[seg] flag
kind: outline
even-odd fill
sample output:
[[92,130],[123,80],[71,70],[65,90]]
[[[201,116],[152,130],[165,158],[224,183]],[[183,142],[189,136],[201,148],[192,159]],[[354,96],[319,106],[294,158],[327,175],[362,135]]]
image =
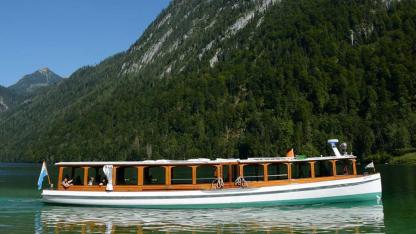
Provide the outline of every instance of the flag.
[[46,167],[46,163],[44,162],[43,162],[41,171],[39,176],[37,186],[38,184],[38,190],[41,190],[42,189],[42,185],[44,177],[47,176],[48,176],[48,172]]
[[365,166],[365,169],[371,168],[375,168],[374,165],[374,163],[373,162],[369,163],[369,164]]
[[293,148],[291,149],[287,152],[286,157],[294,157],[294,152]]

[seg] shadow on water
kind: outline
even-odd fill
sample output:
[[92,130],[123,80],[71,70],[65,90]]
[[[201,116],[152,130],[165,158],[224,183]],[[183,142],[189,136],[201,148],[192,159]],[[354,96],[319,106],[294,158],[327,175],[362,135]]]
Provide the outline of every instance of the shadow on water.
[[322,205],[308,206],[297,206],[258,208],[225,209],[183,210],[168,210],[146,209],[87,207],[52,206],[44,206],[37,214],[38,218],[35,224],[38,233],[53,233],[82,232],[89,233],[93,232],[102,233],[124,232],[128,230],[138,232],[154,231],[159,232],[186,232],[190,233],[195,232],[238,233],[264,232],[281,233],[294,232],[292,233],[303,232],[311,233],[318,232],[332,232],[337,231],[351,233],[384,232],[383,206],[375,202],[367,203]]
[[416,229],[414,225],[416,218],[416,167],[407,165],[391,166],[393,165],[381,165],[377,167],[382,176],[383,200],[383,209],[385,216],[385,233],[416,233]]

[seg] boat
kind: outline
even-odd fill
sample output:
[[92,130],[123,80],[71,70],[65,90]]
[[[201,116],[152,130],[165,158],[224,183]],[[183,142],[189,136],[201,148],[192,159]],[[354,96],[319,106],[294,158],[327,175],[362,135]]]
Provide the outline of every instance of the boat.
[[345,151],[341,154],[336,146],[338,139],[328,140],[335,155],[329,156],[307,157],[303,155],[292,155],[288,157],[273,157],[238,159],[228,159],[218,158],[214,160],[203,158],[184,160],[161,160],[102,162],[59,162],[55,164],[58,168],[58,185],[56,189],[44,189],[42,193],[42,200],[46,203],[55,204],[95,206],[111,206],[153,208],[203,208],[291,205],[381,200],[381,178],[379,173],[357,173],[356,156]]

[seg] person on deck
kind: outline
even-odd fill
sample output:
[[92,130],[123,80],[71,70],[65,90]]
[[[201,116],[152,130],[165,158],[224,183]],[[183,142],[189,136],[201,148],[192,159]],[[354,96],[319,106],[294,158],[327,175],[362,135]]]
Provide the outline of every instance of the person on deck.
[[88,186],[90,186],[94,185],[94,177],[90,177],[90,179],[88,183]]
[[73,180],[69,180],[67,179],[69,178],[65,177],[62,182],[62,186],[66,189],[72,186],[73,185],[72,181],[73,183]]
[[101,186],[107,185],[107,181],[104,177],[101,182],[98,184]]

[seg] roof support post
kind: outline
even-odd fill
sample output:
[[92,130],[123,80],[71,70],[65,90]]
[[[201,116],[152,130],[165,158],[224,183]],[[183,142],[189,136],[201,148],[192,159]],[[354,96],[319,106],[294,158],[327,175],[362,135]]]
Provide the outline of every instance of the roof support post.
[[191,166],[192,170],[192,183],[194,186],[197,182],[197,167],[199,166],[193,165]]
[[88,171],[89,167],[83,167],[84,171],[84,176],[83,185],[86,186],[88,185]]
[[263,166],[263,178],[264,176],[263,180],[264,182],[268,182],[268,167],[269,163],[264,163]]
[[137,185],[139,186],[143,186],[144,182],[143,184],[144,172],[144,166],[138,166],[137,169],[137,176],[138,174],[137,178],[138,176]]
[[239,164],[239,175],[240,177],[244,177],[244,166],[246,165],[242,164]]
[[334,176],[338,175],[337,174],[337,170],[336,165],[337,160],[331,160],[332,166],[333,177]]
[[113,185],[117,185],[117,178],[116,174],[118,166],[117,168],[117,166],[113,166],[112,177],[112,183]]
[[315,178],[315,161],[311,161],[309,162],[310,166],[311,178]]
[[285,163],[287,166],[287,174],[288,180],[291,180],[292,178],[292,163]]
[[216,177],[218,178],[222,178],[223,177],[222,173],[223,175],[222,170],[222,166],[220,165],[215,165],[216,169],[216,175],[217,173]]
[[59,167],[58,181],[57,184],[58,184],[57,186],[58,190],[62,189],[62,180],[64,167]]
[[173,166],[164,166],[165,170],[165,185],[171,185],[171,170]]
[[356,164],[356,159],[351,159],[352,163],[353,173],[353,175],[357,175]]

